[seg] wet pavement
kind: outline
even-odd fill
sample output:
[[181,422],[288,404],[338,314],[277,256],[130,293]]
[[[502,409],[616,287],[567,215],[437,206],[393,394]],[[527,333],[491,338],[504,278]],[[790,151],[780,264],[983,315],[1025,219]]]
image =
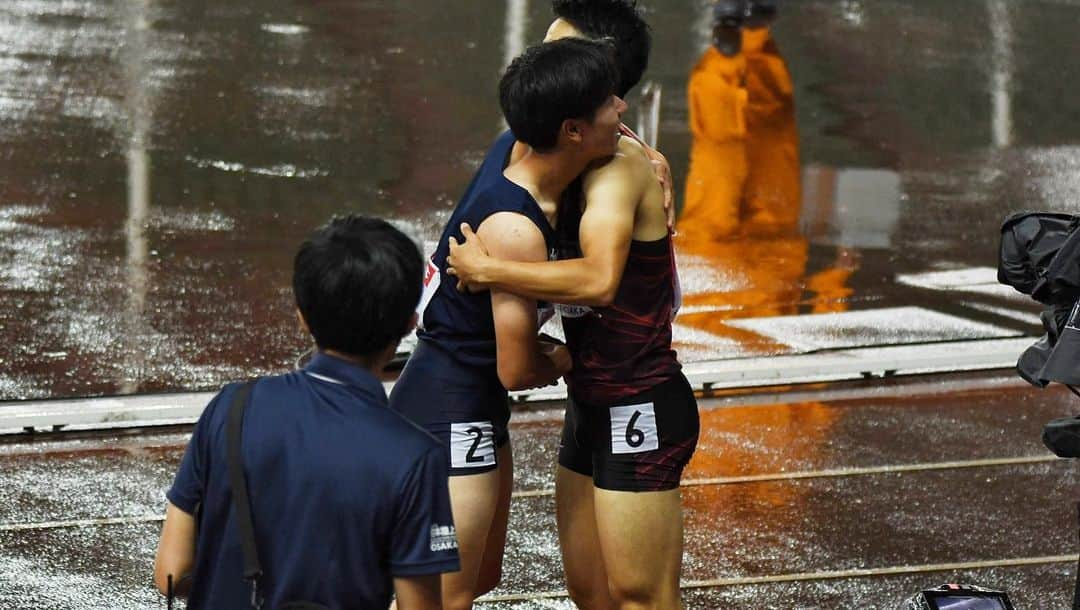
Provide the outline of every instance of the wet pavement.
[[[445,4],[358,0],[238,0],[8,0],[0,15],[0,400],[216,389],[223,381],[289,369],[307,345],[294,323],[288,277],[293,249],[308,231],[335,213],[358,211],[395,219],[429,246],[500,126],[494,91],[501,66],[527,43],[540,39],[550,18],[545,0]],[[705,146],[692,127],[690,74],[709,44],[707,1],[647,3],[657,42],[647,78],[662,87],[658,145],[672,162],[681,207],[698,200],[705,214],[683,214],[679,243],[685,302],[674,332],[684,362],[826,352],[849,348],[999,339],[1037,332],[1036,306],[995,282],[997,226],[1005,214],[1025,208],[1076,212],[1080,144],[1077,80],[1075,29],[1080,6],[1067,0],[810,0],[783,4],[780,21],[731,66],[749,91],[748,120],[736,141]],[[1078,411],[1075,398],[1058,389],[1039,392],[1006,375],[980,374],[855,386],[845,393],[812,389],[772,398],[735,392],[705,401],[700,448],[686,475],[684,596],[689,608],[890,608],[918,589],[957,579],[1009,589],[1018,608],[1066,608],[1075,576],[1077,472],[1072,461],[1053,459],[1037,440],[1044,421]],[[0,609],[164,607],[148,583],[163,498],[188,437],[183,428],[136,434],[6,438],[0,446]],[[560,415],[555,405],[531,405],[515,416],[516,488],[504,582],[480,608],[567,609],[555,537],[551,487]],[[714,226],[726,209],[738,222]]]
[[[11,0],[0,6],[0,317],[0,400],[216,388],[226,380],[288,369],[306,345],[293,323],[287,273],[293,249],[308,231],[336,212],[361,211],[399,220],[430,244],[500,125],[494,90],[499,70],[525,43],[539,40],[549,20],[548,2],[538,0],[461,4],[304,0],[244,0],[223,5],[202,0]],[[752,231],[732,239],[701,231],[681,252],[687,307],[676,328],[677,346],[686,361],[793,353],[871,338],[868,329],[891,325],[908,306],[943,317],[890,340],[899,343],[963,340],[1034,332],[1033,305],[985,287],[986,275],[971,285],[927,286],[927,274],[993,268],[999,221],[1008,212],[1024,209],[1074,211],[1080,138],[1075,83],[1075,24],[1080,6],[1064,0],[808,1],[785,3],[772,33],[778,52],[763,61],[773,71],[751,72],[747,83],[784,95],[795,126],[751,119],[750,166],[786,167],[784,178],[770,181],[748,173],[751,190],[787,196],[776,217],[799,220],[779,234]],[[658,144],[672,162],[681,205],[688,198],[692,137],[687,86],[691,71],[708,44],[707,1],[647,4],[657,43],[647,76],[663,88]],[[779,338],[738,319],[795,315],[809,320]],[[850,323],[814,317],[876,311]],[[797,163],[767,156],[773,150],[796,151]],[[777,60],[790,76],[790,89],[778,76]]]
[[[786,401],[773,395],[737,393],[702,400],[702,439],[684,480],[686,540],[683,594],[689,608],[895,608],[902,598],[922,588],[957,580],[1009,589],[1017,608],[1067,608],[1071,594],[1077,554],[1076,504],[1080,489],[1075,463],[1050,456],[1038,439],[1044,421],[1080,411],[1075,397],[1060,389],[1036,390],[1009,376],[985,373],[810,389]],[[188,435],[184,430],[112,436],[55,436],[0,443],[0,498],[0,587],[0,608],[144,608],[162,604],[148,583],[164,496]],[[572,608],[565,597],[554,529],[553,470],[561,413],[557,404],[539,404],[516,412],[511,428],[517,473],[503,584],[479,607],[507,609]]]

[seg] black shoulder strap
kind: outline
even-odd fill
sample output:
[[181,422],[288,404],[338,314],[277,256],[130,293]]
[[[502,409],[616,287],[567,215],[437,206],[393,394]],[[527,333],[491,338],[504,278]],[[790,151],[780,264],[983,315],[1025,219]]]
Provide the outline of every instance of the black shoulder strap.
[[243,578],[252,584],[252,607],[257,609],[262,606],[257,591],[258,581],[262,574],[261,566],[258,557],[248,491],[244,478],[241,446],[242,424],[245,406],[248,402],[252,388],[257,380],[245,382],[235,393],[229,412],[227,426],[227,453],[230,484],[232,492],[234,510],[241,541],[244,559]]

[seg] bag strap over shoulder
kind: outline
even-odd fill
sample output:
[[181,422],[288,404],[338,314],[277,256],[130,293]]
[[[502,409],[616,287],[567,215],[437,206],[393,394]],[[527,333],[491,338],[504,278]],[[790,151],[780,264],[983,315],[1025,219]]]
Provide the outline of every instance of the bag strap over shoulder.
[[252,591],[251,606],[254,610],[261,610],[262,600],[258,593],[258,581],[262,574],[256,545],[252,515],[248,491],[244,477],[241,439],[244,410],[249,400],[252,389],[257,380],[250,380],[237,389],[229,410],[226,433],[227,452],[230,486],[232,491],[233,505],[242,546],[244,564],[243,573],[244,580],[250,582]]

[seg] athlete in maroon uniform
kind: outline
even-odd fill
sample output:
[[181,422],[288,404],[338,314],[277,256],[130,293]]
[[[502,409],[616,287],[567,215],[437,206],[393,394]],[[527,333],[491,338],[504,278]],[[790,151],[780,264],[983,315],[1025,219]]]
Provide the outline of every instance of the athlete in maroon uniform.
[[575,398],[589,404],[610,404],[652,388],[678,374],[681,368],[671,347],[672,331],[671,322],[674,317],[678,298],[671,241],[669,237],[647,242],[631,241],[624,272],[613,302],[609,306],[590,309],[566,307],[559,308],[568,345],[578,366],[567,375],[567,380],[573,389]]
[[[670,233],[651,241],[631,240],[617,291],[609,304],[591,307],[558,306],[574,366],[566,376],[570,392],[558,463],[573,472],[592,477],[598,488],[628,491],[657,491],[677,488],[683,468],[692,454],[698,434],[696,402],[671,346],[672,323],[680,302],[678,279]],[[560,259],[582,256],[578,241],[582,214],[580,202],[565,202],[560,213]],[[582,194],[571,188],[566,195],[580,199]]]

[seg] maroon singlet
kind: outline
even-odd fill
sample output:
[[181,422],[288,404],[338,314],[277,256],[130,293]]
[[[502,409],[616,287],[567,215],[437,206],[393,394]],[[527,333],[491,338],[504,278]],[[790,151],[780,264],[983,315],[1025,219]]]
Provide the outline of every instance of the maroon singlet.
[[573,359],[573,369],[567,377],[574,400],[589,406],[606,406],[650,389],[678,374],[681,368],[671,347],[673,321],[680,299],[672,242],[669,235],[659,240],[647,242],[632,241],[620,284],[613,303],[608,307],[589,308],[569,306],[560,307],[567,344]]

